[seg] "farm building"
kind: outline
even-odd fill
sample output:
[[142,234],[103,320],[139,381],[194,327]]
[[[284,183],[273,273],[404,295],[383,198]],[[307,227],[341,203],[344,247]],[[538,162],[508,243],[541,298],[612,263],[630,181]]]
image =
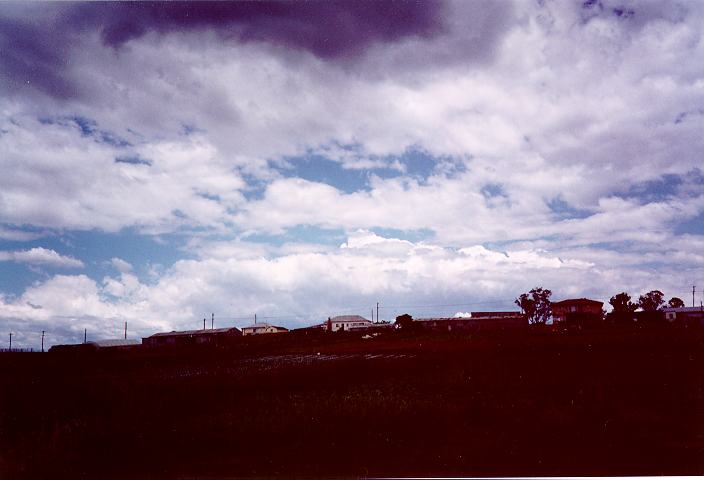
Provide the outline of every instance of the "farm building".
[[74,352],[97,351],[106,351],[129,350],[140,347],[143,343],[137,339],[107,339],[87,342],[78,344],[65,344],[52,346],[49,350],[49,352],[61,353]]
[[663,309],[666,321],[680,323],[689,326],[704,326],[704,307],[692,307],[670,308],[668,307]]
[[603,320],[603,302],[582,298],[577,299],[568,299],[552,303],[552,310],[553,324],[557,324],[561,323],[583,325],[597,323]]
[[262,322],[264,323],[256,323],[242,328],[242,335],[253,335],[266,334],[281,333],[285,333],[289,331],[287,328],[279,326],[272,325]]
[[460,332],[495,331],[516,330],[527,327],[527,317],[519,312],[471,312],[470,317],[428,318],[420,318],[416,320],[417,324],[421,329],[437,331]]
[[374,323],[367,319],[358,315],[346,315],[342,316],[338,316],[329,318],[325,325],[325,330],[334,332],[339,331],[355,331],[367,329],[375,325]]
[[175,346],[180,346],[204,344],[215,344],[225,342],[231,339],[242,336],[242,333],[238,328],[231,328],[209,329],[184,331],[174,331],[154,334],[149,337],[143,338],[142,343],[148,347]]

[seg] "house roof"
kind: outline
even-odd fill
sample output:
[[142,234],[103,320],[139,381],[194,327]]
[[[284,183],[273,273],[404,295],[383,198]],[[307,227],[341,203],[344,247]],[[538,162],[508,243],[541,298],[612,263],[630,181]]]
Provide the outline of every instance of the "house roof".
[[355,322],[367,322],[371,323],[371,321],[361,316],[357,315],[344,315],[340,316],[332,317],[330,321],[340,323]]
[[104,340],[100,340],[87,342],[89,344],[91,344],[101,348],[119,347],[128,346],[132,346],[141,345],[141,340],[135,339],[108,339]]
[[239,330],[235,327],[228,328],[208,329],[203,330],[203,329],[196,330],[180,331],[162,332],[151,335],[149,338],[154,337],[175,336],[196,335],[208,335],[222,333],[229,333],[235,330]]
[[279,326],[268,324],[270,323],[261,322],[262,323],[258,322],[259,323],[249,325],[241,328],[244,329],[258,329],[273,328],[277,329],[288,330],[287,328]]
[[666,307],[661,310],[665,312],[686,313],[703,312],[704,312],[704,308],[700,306],[696,307],[680,307],[678,308]]
[[575,305],[580,304],[585,305],[583,304],[602,305],[603,307],[603,302],[598,301],[585,298],[580,298],[576,299],[567,299],[557,302],[552,302],[552,306],[559,305],[557,306]]

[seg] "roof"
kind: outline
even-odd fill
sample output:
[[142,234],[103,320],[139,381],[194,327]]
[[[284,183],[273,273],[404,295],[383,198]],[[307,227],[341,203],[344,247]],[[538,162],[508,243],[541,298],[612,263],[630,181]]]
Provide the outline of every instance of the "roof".
[[149,338],[155,337],[174,336],[197,335],[201,335],[219,334],[229,333],[238,328],[234,327],[231,327],[229,328],[207,329],[204,330],[202,329],[197,330],[181,331],[162,332],[151,335]]
[[480,318],[484,319],[487,318],[504,318],[508,317],[523,316],[523,314],[519,311],[498,311],[494,312],[471,312],[471,318],[479,319]]
[[107,339],[105,340],[101,340],[86,342],[89,344],[91,344],[101,348],[120,347],[132,346],[141,345],[141,340],[137,339]]
[[598,301],[585,298],[580,298],[576,299],[567,299],[557,302],[552,302],[552,305],[560,305],[580,304],[584,304],[603,305],[603,302]]
[[361,316],[357,315],[343,315],[341,316],[332,317],[331,320],[333,322],[343,323],[348,322],[367,322],[371,323],[371,321]]
[[249,325],[241,328],[244,329],[256,329],[273,328],[277,329],[288,330],[287,328],[279,326],[269,324],[264,322],[261,323],[257,322],[259,323]]
[[683,313],[687,313],[704,312],[704,308],[700,306],[696,307],[681,307],[677,308],[667,307],[663,308],[662,311],[667,312]]

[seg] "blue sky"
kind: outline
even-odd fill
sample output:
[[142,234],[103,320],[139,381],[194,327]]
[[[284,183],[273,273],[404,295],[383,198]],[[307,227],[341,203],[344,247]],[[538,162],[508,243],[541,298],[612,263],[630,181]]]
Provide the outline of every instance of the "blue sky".
[[115,337],[126,320],[134,338],[164,330],[195,328],[214,312],[218,326],[247,324],[254,315],[291,328],[317,323],[336,313],[370,314],[378,301],[384,320],[406,312],[419,316],[452,315],[466,311],[514,309],[513,299],[536,285],[552,289],[556,300],[583,296],[605,301],[622,290],[637,296],[655,288],[690,301],[691,285],[704,285],[704,175],[702,168],[704,112],[704,7],[697,2],[601,1],[591,2],[439,2],[362,4],[345,1],[293,3],[3,3],[0,7],[0,282],[0,335],[13,333],[13,345],[37,348],[40,331],[46,329],[48,344],[81,341],[84,328],[95,338]]

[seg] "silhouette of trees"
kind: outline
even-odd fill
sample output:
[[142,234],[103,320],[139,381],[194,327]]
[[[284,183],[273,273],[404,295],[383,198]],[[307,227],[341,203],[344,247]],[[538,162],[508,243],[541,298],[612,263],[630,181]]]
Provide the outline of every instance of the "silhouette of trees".
[[608,316],[608,318],[616,323],[631,322],[633,319],[633,315],[638,306],[638,304],[632,302],[629,294],[625,292],[621,292],[611,297],[609,301],[613,309]]
[[529,324],[545,324],[552,314],[550,297],[552,293],[551,290],[540,287],[535,287],[528,292],[520,295],[514,302],[522,309],[523,313],[527,315]]
[[648,312],[653,312],[659,310],[664,303],[664,295],[661,291],[657,290],[653,290],[639,297],[638,305],[643,311]]
[[402,314],[404,315],[397,316],[395,323],[396,328],[400,329],[405,330],[409,329],[413,327],[413,323],[414,321],[411,315],[407,314]]
[[668,306],[671,308],[681,308],[685,307],[685,304],[683,300],[677,297],[672,297],[668,302]]

